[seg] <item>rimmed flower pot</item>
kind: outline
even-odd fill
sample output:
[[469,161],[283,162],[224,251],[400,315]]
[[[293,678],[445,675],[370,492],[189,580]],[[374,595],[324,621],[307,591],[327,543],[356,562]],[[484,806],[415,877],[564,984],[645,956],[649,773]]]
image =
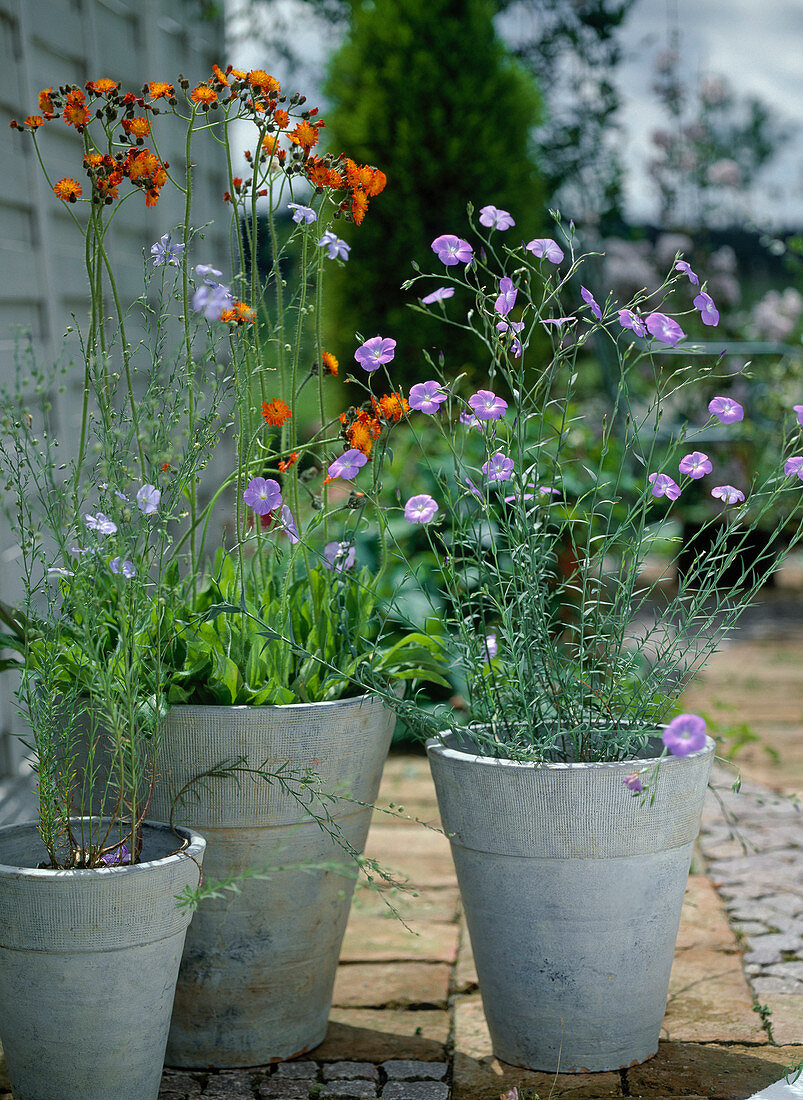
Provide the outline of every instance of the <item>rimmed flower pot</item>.
[[[184,952],[166,1058],[168,1065],[189,1067],[257,1065],[292,1058],[316,1047],[325,1036],[340,950],[355,881],[330,869],[304,870],[299,864],[353,865],[353,860],[308,813],[305,797],[296,802],[275,782],[244,776],[195,783],[175,815],[203,831],[209,842],[205,868],[209,881],[223,880],[257,868],[284,868],[265,880],[251,878],[241,882],[240,891],[200,903]],[[184,785],[206,770],[241,756],[252,766],[309,768],[335,800],[310,806],[331,815],[332,825],[353,852],[362,853],[396,717],[377,698],[361,697],[330,702],[259,707],[176,706],[165,719],[155,804],[160,813],[169,814],[171,801]]]
[[688,872],[714,752],[711,738],[699,752],[660,761],[653,805],[632,796],[622,781],[631,772],[652,767],[663,746],[654,738],[643,760],[608,763],[529,764],[480,756],[474,746],[451,736],[426,743],[444,828],[449,836],[476,965],[482,999],[495,1055],[513,1065],[549,1072],[591,1072],[617,1069],[644,1061],[656,1053]]
[[176,895],[198,885],[205,841],[196,833],[152,822],[143,824],[142,862],[137,865],[77,870],[55,870],[38,867],[47,857],[35,822],[0,827],[0,1035],[14,1100],[157,1100],[177,975],[190,913],[177,905]]

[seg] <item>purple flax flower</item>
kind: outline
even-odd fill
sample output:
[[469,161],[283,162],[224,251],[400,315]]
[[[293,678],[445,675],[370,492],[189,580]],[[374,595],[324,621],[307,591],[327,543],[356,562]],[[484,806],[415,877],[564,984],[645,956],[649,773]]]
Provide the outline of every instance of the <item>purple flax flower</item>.
[[602,312],[592,293],[585,287],[581,286],[581,295],[584,301],[591,309],[593,316],[598,320],[602,320]]
[[621,309],[618,314],[620,324],[623,328],[631,330],[638,336],[644,337],[647,332],[644,321],[632,311],[627,309]]
[[158,488],[151,484],[145,484],[137,491],[136,498],[136,503],[142,513],[146,515],[151,515],[157,513],[159,506],[161,496],[161,492]]
[[791,456],[785,463],[784,468],[784,472],[786,476],[797,476],[803,482],[803,456]]
[[719,322],[720,316],[713,300],[707,293],[701,292],[698,296],[694,298],[693,303],[700,313],[703,324],[707,326],[716,326]]
[[[503,498],[505,503],[510,503],[517,500],[522,500],[524,501],[533,499],[534,495],[532,492],[521,492],[523,493],[510,495]],[[528,483],[525,487],[525,489],[535,489],[535,483]]]
[[744,410],[741,404],[728,397],[717,396],[710,401],[708,407],[709,413],[716,417],[724,424],[730,424],[744,419]]
[[111,851],[103,853],[99,858],[99,862],[106,866],[118,866],[130,864],[130,850],[128,844],[124,842],[120,846]]
[[712,472],[713,468],[712,464],[707,455],[701,452],[695,451],[684,456],[679,463],[679,473],[687,475],[696,480]]
[[623,782],[628,789],[635,794],[643,793],[644,789],[640,776],[640,773],[630,773],[624,777]]
[[222,272],[209,265],[196,265],[194,271],[196,276],[210,283],[210,285],[217,285],[217,280],[222,276]]
[[490,459],[483,464],[482,471],[487,477],[489,481],[506,481],[510,479],[514,468],[514,461],[506,456],[501,451],[495,453]]
[[453,296],[455,292],[455,288],[451,287],[439,287],[421,299],[422,304],[428,305],[443,301]]
[[324,563],[325,567],[335,572],[341,572],[352,568],[355,563],[355,548],[348,542],[341,542],[333,541],[326,544],[323,551]]
[[127,559],[123,560],[119,555],[109,561],[109,567],[112,573],[117,574],[121,574],[127,579],[133,578],[136,574],[136,569],[133,562]]
[[90,529],[95,530],[101,535],[111,535],[116,533],[118,529],[116,524],[102,513],[100,512],[94,516],[90,514],[85,514],[84,519],[86,526]]
[[349,259],[350,246],[343,240],[337,237],[335,233],[328,229],[322,236],[318,242],[318,247],[326,247],[328,259],[341,259],[345,261]]
[[545,258],[550,262],[556,265],[562,262],[564,258],[564,252],[556,242],[550,238],[543,239],[533,239],[525,245],[526,250],[531,251],[536,258]]
[[361,450],[350,448],[337,458],[329,465],[327,473],[329,478],[340,478],[347,480],[353,479],[367,462],[367,457]]
[[431,247],[445,266],[454,266],[461,262],[468,264],[473,257],[473,248],[468,242],[454,235],[446,234],[438,237],[432,242]]
[[681,489],[673,479],[666,474],[658,473],[653,473],[649,475],[649,481],[652,485],[652,495],[656,497],[664,496],[673,501],[677,500],[681,494]]
[[96,553],[97,551],[93,549],[86,548],[82,548],[77,546],[73,546],[69,548],[69,553],[79,556],[83,556],[90,553]]
[[166,264],[172,266],[179,266],[181,253],[185,250],[185,245],[182,243],[173,244],[171,240],[171,234],[168,233],[162,236],[158,242],[154,243],[151,247],[150,252],[153,257],[153,266],[163,266]]
[[258,515],[266,515],[282,505],[281,489],[278,483],[273,479],[267,479],[260,477],[255,477],[249,483],[243,494],[243,501]]
[[295,224],[311,224],[318,220],[318,214],[313,208],[301,204],[293,203],[287,203],[288,209],[293,210],[292,219]]
[[[509,322],[504,320],[500,320],[495,327],[502,334],[511,331],[518,334],[525,328],[524,322]],[[516,334],[513,338],[510,344],[510,350],[515,358],[521,357],[522,351],[522,346],[520,340]]]
[[505,318],[513,308],[515,304],[518,292],[511,279],[506,277],[500,280],[500,292],[495,302],[495,311]]
[[53,575],[66,577],[70,577],[75,575],[73,571],[68,570],[63,567],[57,567],[49,567],[47,571],[49,575]]
[[439,413],[440,404],[448,399],[448,395],[441,384],[434,380],[418,383],[411,387],[408,400],[410,408],[428,415]]
[[685,756],[703,749],[706,743],[706,724],[703,718],[694,714],[680,714],[667,725],[662,736],[663,745],[674,755],[679,756]]
[[481,503],[484,503],[484,498],[481,492],[471,479],[466,476],[465,480],[468,487],[473,496]]
[[687,276],[692,285],[699,286],[699,279],[695,272],[691,268],[688,262],[683,260],[678,260],[675,265],[675,270]]
[[541,323],[545,325],[553,325],[560,330],[563,325],[571,321],[575,321],[576,319],[575,315],[565,316],[566,317],[548,318],[542,319]]
[[281,507],[280,518],[281,525],[287,535],[290,544],[295,544],[299,542],[298,530],[294,518],[290,509],[284,502]]
[[686,335],[678,323],[673,319],[659,312],[653,312],[647,316],[644,323],[648,332],[656,339],[671,346],[675,346]]
[[474,412],[478,420],[497,420],[503,417],[508,407],[508,403],[491,391],[481,390],[468,398],[468,403]]
[[792,407],[797,416],[798,422],[803,427],[803,405],[796,405]]
[[496,635],[493,633],[488,633],[485,638],[485,647],[487,655],[486,662],[487,664],[496,657],[498,652],[498,644]]
[[200,313],[209,321],[216,321],[220,320],[222,313],[233,306],[234,300],[230,290],[224,285],[220,283],[212,283],[207,281],[197,288],[192,299],[192,307],[195,312]]
[[714,487],[711,491],[711,496],[720,499],[727,504],[733,504],[741,502],[745,500],[745,496],[743,492],[728,484]]
[[412,497],[406,502],[404,511],[405,517],[409,522],[419,524],[427,524],[432,521],[439,508],[437,502],[429,494],[420,494]]
[[480,213],[479,220],[481,225],[502,231],[514,226],[515,222],[509,212],[499,209],[492,205],[488,205],[480,209]]
[[364,342],[357,350],[354,355],[355,360],[368,372],[374,371],[380,366],[392,361],[395,354],[396,341],[390,338],[384,338],[380,336],[376,336]]
[[475,414],[463,411],[459,415],[459,422],[470,427],[480,427],[480,422]]

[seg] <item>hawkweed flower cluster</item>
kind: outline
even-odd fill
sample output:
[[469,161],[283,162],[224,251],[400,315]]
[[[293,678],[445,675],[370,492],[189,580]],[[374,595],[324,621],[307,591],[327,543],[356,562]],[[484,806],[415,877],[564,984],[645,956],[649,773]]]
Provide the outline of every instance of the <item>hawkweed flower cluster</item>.
[[[685,318],[696,313],[705,325],[717,325],[718,312],[704,282],[679,255],[658,291],[623,302],[597,298],[582,282],[583,255],[578,255],[572,230],[556,215],[559,238],[516,242],[512,217],[487,206],[465,237],[451,231],[433,239],[434,275],[417,274],[406,287],[444,283],[432,292],[419,291],[419,305],[444,321],[447,360],[449,326],[471,330],[489,367],[485,384],[473,393],[430,359],[432,378],[409,389],[410,426],[420,439],[420,482],[400,504],[405,519],[426,533],[439,591],[422,575],[419,590],[445,619],[443,643],[466,704],[460,709],[401,702],[407,724],[430,736],[467,730],[482,752],[523,760],[619,761],[664,751],[683,756],[705,745],[705,723],[697,716],[682,715],[670,721],[678,697],[803,531],[803,443],[800,414],[778,429],[775,467],[768,477],[733,486],[695,441],[715,424],[725,433],[744,416],[742,405],[728,397],[699,398],[697,416],[672,429],[666,426],[681,390],[688,400],[710,388],[719,367],[686,337]],[[706,525],[710,542],[678,576],[676,594],[664,595],[641,577],[645,556],[666,538],[673,505],[695,483],[705,483],[719,508]],[[613,397],[608,403],[584,398],[584,380],[595,352],[614,364]],[[793,522],[777,522],[756,562],[743,558],[750,531],[768,516],[776,516],[782,499]],[[626,786],[643,793],[647,779],[635,771]],[[393,345],[393,334],[386,332],[371,348]],[[738,582],[722,585],[722,577],[736,566]],[[595,442],[578,450],[577,429]],[[406,558],[414,578],[421,570],[414,558]],[[399,534],[398,554],[405,559],[405,538]]]
[[[91,310],[78,335],[84,367],[84,399],[76,448],[59,462],[48,403],[29,410],[24,383],[3,396],[4,467],[12,502],[9,507],[23,552],[26,593],[23,613],[1,610],[26,672],[22,700],[32,719],[48,850],[55,865],[95,865],[108,859],[107,837],[73,838],[69,819],[100,807],[120,834],[116,850],[137,859],[139,825],[148,804],[160,720],[170,703],[262,704],[325,700],[355,693],[355,669],[368,658],[384,675],[403,666],[409,676],[425,671],[431,644],[425,637],[388,648],[377,643],[376,591],[384,564],[370,572],[357,558],[356,537],[373,505],[381,460],[391,431],[410,411],[400,392],[380,395],[335,417],[328,414],[324,381],[339,375],[338,357],[320,340],[326,268],[347,262],[350,247],[334,226],[358,227],[387,182],[381,169],[317,150],[324,122],[301,94],[287,95],[268,72],[215,66],[207,81],[149,81],[133,92],[106,78],[42,90],[37,113],[11,125],[32,144],[53,194],[66,208],[84,241]],[[109,248],[121,204],[143,198],[146,211],[157,206],[166,188],[181,194],[185,218],[146,249],[147,292],[134,307],[122,299]],[[210,254],[193,215],[193,169],[198,144],[212,142],[229,180],[220,198],[221,214],[230,224],[231,254]],[[61,178],[51,177],[40,149],[50,129],[65,126],[80,134],[83,150]],[[234,460],[220,482],[209,486],[202,477],[223,434],[233,441]],[[358,365],[368,372],[392,360],[394,341],[366,341]],[[308,385],[317,405],[319,422],[303,436],[298,426],[298,400]],[[162,150],[177,125],[183,127],[185,169],[176,174]],[[145,335],[139,344],[128,337],[130,308],[141,311]],[[270,237],[271,269],[260,273],[256,263],[262,233]],[[290,252],[296,255],[298,276],[288,288],[281,271]],[[249,149],[234,148],[232,138],[247,121],[252,129]],[[89,763],[80,764],[81,726],[89,721]],[[103,739],[112,756],[105,779],[99,761]],[[52,385],[41,371],[39,393]]]

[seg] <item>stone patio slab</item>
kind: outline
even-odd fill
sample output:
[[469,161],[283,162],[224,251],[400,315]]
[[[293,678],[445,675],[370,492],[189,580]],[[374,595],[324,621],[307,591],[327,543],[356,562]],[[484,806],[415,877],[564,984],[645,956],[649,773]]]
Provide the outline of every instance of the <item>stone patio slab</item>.
[[342,964],[338,969],[335,983],[333,1004],[342,1007],[389,1007],[393,1008],[414,1005],[425,1007],[446,1007],[451,967],[442,963],[405,962],[399,963],[366,963]]

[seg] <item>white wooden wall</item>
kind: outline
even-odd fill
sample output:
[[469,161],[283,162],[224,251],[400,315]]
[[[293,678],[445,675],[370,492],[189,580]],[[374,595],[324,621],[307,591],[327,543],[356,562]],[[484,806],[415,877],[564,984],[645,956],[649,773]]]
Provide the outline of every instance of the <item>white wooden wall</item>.
[[[180,71],[193,82],[210,76],[212,63],[226,64],[222,24],[192,20],[195,5],[179,0],[0,0],[0,371],[3,381],[13,368],[14,325],[30,329],[38,352],[49,358],[59,354],[71,313],[84,318],[88,310],[81,238],[62,203],[51,193],[35,160],[31,138],[8,129],[9,120],[38,112],[37,95],[42,88],[106,77],[120,81],[126,90],[138,91],[148,79],[175,82]],[[122,298],[128,302],[142,293],[143,251],[182,218],[182,197],[166,186],[155,209],[146,209],[140,195],[125,204],[116,225],[113,254]],[[220,200],[227,187],[222,159],[213,159],[211,142],[201,147],[193,155],[197,208],[195,225],[219,219],[207,232],[208,263],[227,253],[227,209]],[[70,175],[83,183],[80,137],[61,123],[54,122],[40,130],[40,146],[54,179]],[[0,675],[0,776],[14,774],[20,767],[21,749],[11,734],[20,724],[11,696],[12,678]],[[13,603],[18,596],[17,550],[4,520],[0,517],[0,599]],[[77,368],[66,393],[58,397],[58,434],[64,441],[76,436],[79,423],[82,373]],[[183,145],[160,142],[160,152],[181,175],[185,171]]]

